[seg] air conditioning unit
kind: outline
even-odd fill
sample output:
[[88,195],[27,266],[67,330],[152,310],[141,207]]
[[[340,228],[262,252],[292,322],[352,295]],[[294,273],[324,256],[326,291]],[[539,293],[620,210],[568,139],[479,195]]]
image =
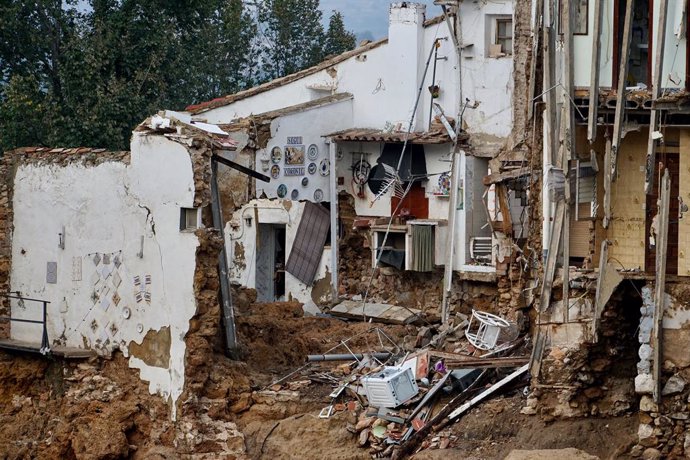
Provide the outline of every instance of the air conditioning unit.
[[385,367],[382,371],[368,376],[361,379],[370,406],[379,407],[394,408],[402,404],[417,395],[419,391],[411,368]]

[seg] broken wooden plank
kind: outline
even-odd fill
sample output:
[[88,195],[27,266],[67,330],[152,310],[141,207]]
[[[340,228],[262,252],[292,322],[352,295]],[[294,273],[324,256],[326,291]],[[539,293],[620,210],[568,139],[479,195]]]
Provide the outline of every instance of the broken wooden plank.
[[345,300],[331,309],[329,313],[334,316],[350,319],[361,319],[365,317],[375,322],[391,324],[408,324],[418,319],[421,312],[420,310],[387,304],[371,303],[367,302],[366,304],[360,301]]
[[600,61],[601,51],[601,25],[603,13],[603,0],[594,0],[594,13],[593,32],[592,53],[590,79],[589,102],[588,125],[588,132],[587,136],[590,144],[594,143],[597,135],[599,94]]
[[498,368],[518,367],[528,363],[530,359],[528,356],[522,356],[520,357],[505,357],[480,359],[444,359],[444,364],[447,369]]
[[600,320],[604,309],[608,301],[618,285],[623,281],[623,277],[618,271],[615,265],[608,263],[608,247],[609,243],[606,239],[602,244],[599,263],[599,276],[597,281],[592,326],[592,337],[593,343],[598,343],[598,329]]
[[424,397],[413,411],[406,419],[412,421],[418,413],[424,408],[429,401],[445,384],[451,374],[450,372],[447,372],[426,394]]
[[538,326],[534,341],[529,363],[530,374],[535,381],[539,378],[543,355],[546,344],[546,337],[545,328]]
[[612,190],[613,172],[611,164],[612,154],[612,146],[611,139],[607,137],[606,142],[604,161],[604,215],[602,224],[603,228],[607,229],[611,219],[611,198]]
[[670,195],[671,181],[669,172],[666,168],[661,182],[660,199],[660,205],[657,218],[656,251],[656,263],[654,309],[652,342],[653,356],[653,377],[654,381],[653,398],[658,405],[661,401],[661,366],[663,340],[662,333],[662,324],[664,312],[665,290],[667,251],[669,219]]
[[560,244],[562,235],[562,228],[564,224],[564,212],[566,205],[564,200],[559,200],[556,205],[556,209],[550,238],[542,288],[540,298],[539,312],[544,312],[548,307],[550,302],[551,294]]
[[616,98],[616,104],[611,153],[611,158],[612,180],[616,180],[617,162],[617,157],[622,137],[622,126],[626,100],[625,96],[626,80],[631,41],[633,9],[633,0],[627,0],[623,32],[623,36],[621,42],[622,49],[620,54],[620,58],[618,80],[618,86]]
[[489,396],[516,379],[526,372],[529,368],[529,364],[526,364],[521,367],[501,380],[468,401],[451,413],[448,417],[449,420],[453,420],[466,412],[476,404]]
[[496,184],[495,191],[501,213],[502,218],[501,231],[507,236],[512,237],[513,229],[512,219],[510,211],[510,207],[508,198],[508,194],[506,185],[502,184]]
[[529,175],[531,172],[530,168],[524,167],[510,170],[498,173],[493,173],[484,177],[483,180],[483,184],[486,186],[510,180],[515,179]]
[[651,93],[652,107],[650,114],[650,123],[648,137],[648,142],[645,175],[645,193],[648,194],[652,193],[655,165],[656,135],[658,119],[658,113],[655,107],[655,103],[659,96],[662,82],[663,62],[663,57],[665,45],[666,31],[666,21],[668,6],[668,0],[659,0],[659,13],[658,22],[656,28],[657,33],[655,38],[656,42],[655,61],[652,71]]

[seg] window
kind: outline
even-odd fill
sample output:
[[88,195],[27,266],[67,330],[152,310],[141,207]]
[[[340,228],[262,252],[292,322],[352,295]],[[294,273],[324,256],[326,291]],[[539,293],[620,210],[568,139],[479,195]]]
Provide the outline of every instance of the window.
[[192,231],[198,229],[200,226],[199,217],[199,213],[197,208],[180,208],[180,231],[190,230]]
[[[508,18],[501,18],[496,20],[494,45],[496,45],[496,51],[505,55],[511,55],[513,47],[513,28],[512,19]],[[497,49],[499,45],[501,49]]]

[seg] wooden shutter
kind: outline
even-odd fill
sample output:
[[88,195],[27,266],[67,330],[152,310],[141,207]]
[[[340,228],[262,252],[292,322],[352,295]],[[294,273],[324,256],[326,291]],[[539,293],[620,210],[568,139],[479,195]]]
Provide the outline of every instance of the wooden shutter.
[[329,219],[329,211],[322,206],[306,201],[304,210],[286,266],[286,270],[308,286],[312,284],[320,263],[330,224]]

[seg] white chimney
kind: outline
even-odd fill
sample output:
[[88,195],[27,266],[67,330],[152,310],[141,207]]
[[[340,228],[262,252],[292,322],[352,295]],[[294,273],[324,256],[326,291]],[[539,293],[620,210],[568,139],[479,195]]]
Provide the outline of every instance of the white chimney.
[[[389,14],[389,32],[388,39],[390,75],[394,78],[394,82],[385,82],[389,90],[396,88],[397,97],[391,99],[389,109],[397,114],[395,119],[391,120],[397,122],[404,121],[404,127],[407,128],[422,75],[426,52],[422,49],[424,42],[423,37],[426,5],[412,2],[395,2],[390,5]],[[416,118],[421,120],[423,117],[419,111]],[[413,126],[414,131],[416,127],[416,122]]]

